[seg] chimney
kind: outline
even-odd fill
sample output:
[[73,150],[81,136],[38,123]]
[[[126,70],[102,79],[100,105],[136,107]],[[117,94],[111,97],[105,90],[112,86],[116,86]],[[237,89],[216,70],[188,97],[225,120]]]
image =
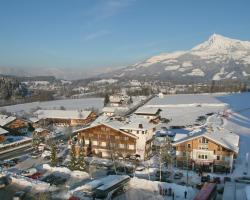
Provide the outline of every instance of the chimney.
[[141,124],[139,124],[139,128],[142,129],[143,127],[143,125]]

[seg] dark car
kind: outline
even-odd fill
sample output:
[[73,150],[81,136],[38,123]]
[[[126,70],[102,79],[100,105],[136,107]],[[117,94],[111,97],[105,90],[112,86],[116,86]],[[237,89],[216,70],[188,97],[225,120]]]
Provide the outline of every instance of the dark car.
[[174,179],[181,179],[183,177],[183,173],[180,172],[176,172],[174,175]]
[[15,193],[12,199],[15,200],[24,200],[25,196],[25,192],[21,191],[19,191]]
[[7,176],[3,176],[1,177],[0,178],[0,189],[5,187],[11,183],[11,179]]
[[224,177],[224,183],[227,182],[231,182],[231,178],[229,177]]
[[160,173],[159,169],[156,173],[156,177],[160,177],[160,174],[162,177],[169,178],[171,176],[171,172],[167,171],[161,171]]
[[238,182],[243,183],[250,184],[250,177],[237,177],[239,178],[235,178],[235,182]]
[[107,173],[107,175],[116,175],[116,174],[115,170],[108,170]]
[[220,177],[214,177],[213,180],[214,183],[220,184],[221,182],[221,181]]
[[207,182],[209,181],[209,180],[208,176],[202,176],[201,178],[201,182],[204,182],[202,183]]

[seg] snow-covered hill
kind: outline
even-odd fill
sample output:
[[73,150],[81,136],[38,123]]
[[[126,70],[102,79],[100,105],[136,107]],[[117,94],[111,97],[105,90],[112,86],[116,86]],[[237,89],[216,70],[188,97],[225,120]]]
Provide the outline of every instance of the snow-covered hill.
[[139,79],[144,78],[170,80],[195,80],[199,81],[210,80],[237,79],[245,79],[250,77],[250,41],[242,41],[225,37],[214,33],[208,40],[187,51],[181,51],[170,53],[166,53],[154,56],[142,62],[108,73],[102,75],[99,77],[114,78],[128,78]]

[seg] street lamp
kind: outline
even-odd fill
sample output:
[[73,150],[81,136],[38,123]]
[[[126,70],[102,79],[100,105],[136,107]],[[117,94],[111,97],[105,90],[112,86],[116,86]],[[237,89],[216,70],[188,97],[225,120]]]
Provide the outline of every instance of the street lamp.
[[93,157],[89,164],[89,170],[91,178],[91,181],[93,179],[92,174],[91,165],[94,160],[94,159]]

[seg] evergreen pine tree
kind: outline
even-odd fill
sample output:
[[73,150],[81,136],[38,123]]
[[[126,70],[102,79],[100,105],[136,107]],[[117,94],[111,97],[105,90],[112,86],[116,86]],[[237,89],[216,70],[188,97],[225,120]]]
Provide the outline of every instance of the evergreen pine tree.
[[57,148],[55,143],[52,143],[51,148],[51,166],[54,167],[57,165]]
[[89,140],[89,144],[87,148],[87,156],[92,156],[92,142],[93,141]]
[[75,145],[73,142],[71,145],[71,158],[69,167],[71,170],[75,170],[77,167],[77,163],[76,152]]
[[82,171],[85,170],[86,164],[84,158],[84,150],[85,152],[84,147],[84,143],[82,143],[80,147],[80,150],[78,160],[78,167],[77,168]]

